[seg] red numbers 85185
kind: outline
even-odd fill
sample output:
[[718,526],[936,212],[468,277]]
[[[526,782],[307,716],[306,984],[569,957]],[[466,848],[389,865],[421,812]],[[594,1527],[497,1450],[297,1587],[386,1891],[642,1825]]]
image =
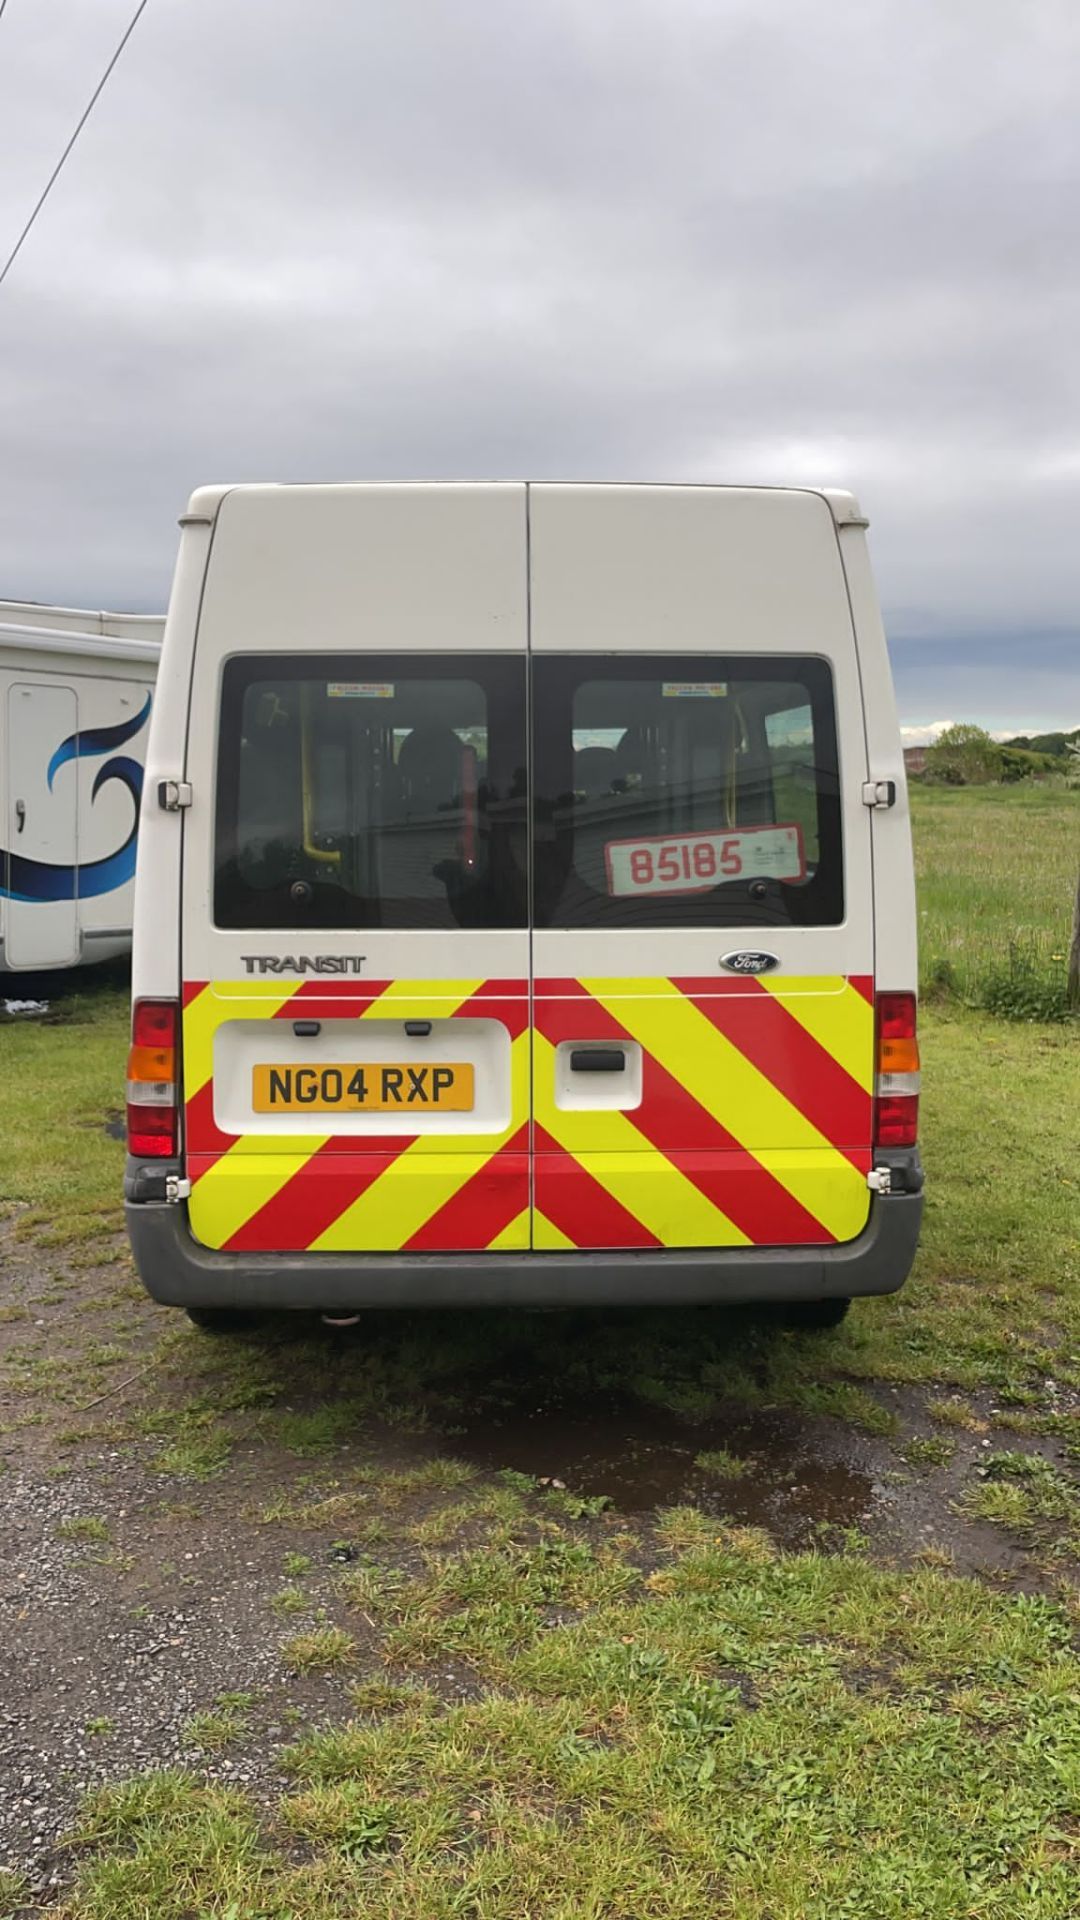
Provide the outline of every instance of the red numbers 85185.
[[636,887],[648,887],[658,880],[669,883],[689,882],[693,885],[715,881],[717,877],[736,877],[743,871],[741,853],[737,839],[711,840],[700,839],[692,841],[669,841],[656,847],[640,846],[630,851],[629,860],[631,877]]

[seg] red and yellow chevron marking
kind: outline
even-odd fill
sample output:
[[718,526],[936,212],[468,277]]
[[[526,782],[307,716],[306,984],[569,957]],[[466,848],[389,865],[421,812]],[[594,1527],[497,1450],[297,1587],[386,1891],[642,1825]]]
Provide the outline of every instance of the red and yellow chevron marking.
[[[780,980],[616,979],[536,981],[530,1030],[527,981],[193,983],[185,990],[184,1070],[191,1228],[204,1244],[236,1251],[421,1251],[808,1245],[852,1240],[868,1218],[874,1045],[872,981],[831,976]],[[501,1135],[225,1135],[214,1120],[213,1078],[215,1038],[226,1021],[293,1017],[301,1008],[333,1018],[484,1017],[500,1021],[511,1035],[511,1118]],[[621,1041],[641,1048],[642,1098],[631,1110],[558,1106],[555,1095],[555,1048],[567,1041]]]
[[[188,1173],[193,1184],[188,1214],[195,1237],[208,1246],[237,1251],[350,1250],[360,1251],[525,1248],[529,1245],[529,1061],[528,990],[526,981],[414,982],[293,982],[193,983],[185,989],[183,1041]],[[237,1136],[222,1133],[213,1115],[214,1038],[226,1021],[294,1017],[301,1009],[336,1019],[464,1017],[499,1020],[511,1035],[511,1118],[502,1133],[432,1135],[272,1135],[254,1130]]]
[[[845,1241],[856,1237],[868,1219],[873,1070],[873,996],[868,980],[837,977],[785,978],[778,988],[756,980],[643,979],[537,981],[534,990],[534,1247],[800,1245]],[[636,1041],[642,1056],[642,1102],[630,1111],[559,1109],[554,1096],[554,1048],[571,1039]]]

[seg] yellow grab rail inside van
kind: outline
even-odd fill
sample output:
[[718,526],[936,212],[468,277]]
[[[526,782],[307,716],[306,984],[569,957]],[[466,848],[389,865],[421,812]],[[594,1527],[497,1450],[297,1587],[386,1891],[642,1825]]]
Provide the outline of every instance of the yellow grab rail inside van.
[[311,698],[312,689],[305,684],[301,690],[301,783],[302,805],[302,851],[311,859],[326,865],[340,866],[342,857],[341,851],[321,848],[315,843],[313,823],[314,811],[314,788],[313,773],[315,749],[313,737],[313,716]]

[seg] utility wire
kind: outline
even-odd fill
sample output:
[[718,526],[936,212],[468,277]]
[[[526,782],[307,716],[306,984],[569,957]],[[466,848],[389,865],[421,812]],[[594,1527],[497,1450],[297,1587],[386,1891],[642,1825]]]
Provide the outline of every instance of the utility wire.
[[[140,18],[149,0],[139,0],[139,4],[42,192],[12,250],[0,271],[0,287],[6,278],[44,205]],[[0,0],[1,15],[7,0]]]

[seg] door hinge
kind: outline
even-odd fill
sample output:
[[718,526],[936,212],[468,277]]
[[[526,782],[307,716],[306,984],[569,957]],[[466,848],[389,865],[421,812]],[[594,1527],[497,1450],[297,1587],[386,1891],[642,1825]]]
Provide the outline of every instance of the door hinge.
[[869,808],[890,809],[896,802],[897,792],[896,782],[890,779],[865,781],[861,788],[862,803]]
[[892,1192],[893,1172],[890,1167],[878,1167],[870,1170],[866,1175],[867,1185],[871,1191],[881,1194],[888,1194]]
[[158,804],[164,810],[173,812],[190,807],[192,803],[192,785],[188,782],[179,780],[168,779],[158,782]]
[[191,1192],[191,1183],[190,1179],[173,1174],[168,1174],[165,1181],[165,1198],[168,1203],[177,1203],[189,1197]]

